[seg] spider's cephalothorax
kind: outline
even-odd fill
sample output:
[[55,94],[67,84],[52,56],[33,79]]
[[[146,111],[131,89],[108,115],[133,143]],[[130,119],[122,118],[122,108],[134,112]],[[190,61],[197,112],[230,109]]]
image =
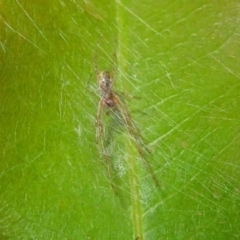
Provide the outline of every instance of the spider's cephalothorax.
[[110,74],[108,71],[104,71],[100,72],[100,73],[98,77],[99,86],[101,90],[103,95],[107,95],[111,92],[113,84],[111,75]]

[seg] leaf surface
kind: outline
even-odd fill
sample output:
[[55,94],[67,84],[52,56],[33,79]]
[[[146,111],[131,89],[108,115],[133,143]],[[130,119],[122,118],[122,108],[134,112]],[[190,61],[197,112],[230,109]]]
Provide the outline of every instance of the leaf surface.
[[[175,1],[169,2],[149,1],[79,1],[44,1],[40,3],[16,0],[11,3],[1,2],[0,18],[1,68],[0,109],[1,158],[0,165],[0,215],[1,239],[238,239],[240,234],[239,228],[240,154],[239,93],[240,89],[239,48],[239,9],[237,0],[217,2],[211,1]],[[114,194],[104,160],[99,158],[95,141],[95,119],[100,96],[96,96],[97,84],[93,69],[93,54],[97,51],[99,69],[114,72],[113,53],[117,54],[118,73],[115,82],[115,89],[142,98],[138,99],[126,99],[125,104],[152,153],[146,156],[160,184],[156,187],[130,136],[122,127],[110,138],[114,148],[111,167],[118,194]]]

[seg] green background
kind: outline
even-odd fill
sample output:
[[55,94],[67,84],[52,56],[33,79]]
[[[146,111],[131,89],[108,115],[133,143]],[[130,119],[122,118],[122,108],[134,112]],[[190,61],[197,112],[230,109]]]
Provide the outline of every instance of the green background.
[[[177,239],[240,239],[240,122],[239,100],[240,84],[240,27],[240,13],[239,2],[235,0],[227,1],[148,1],[103,1],[6,1],[0,1],[0,66],[1,70],[0,107],[0,239]],[[93,54],[99,41],[97,50],[99,69],[113,70],[113,52],[117,53],[118,76],[115,83],[116,89],[142,98],[137,100],[130,100],[127,105],[151,152],[147,157],[161,185],[156,187],[128,135],[111,139],[122,148],[114,155],[113,161],[118,170],[118,196],[112,191],[108,175],[99,158],[95,142],[95,119],[99,98],[91,93],[97,89],[93,68]]]

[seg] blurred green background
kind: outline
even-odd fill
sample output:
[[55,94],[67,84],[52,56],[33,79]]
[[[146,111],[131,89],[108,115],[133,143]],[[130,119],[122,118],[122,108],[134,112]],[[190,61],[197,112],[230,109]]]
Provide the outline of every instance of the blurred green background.
[[[171,1],[165,2],[144,0],[140,1],[27,1],[14,0],[0,2],[0,66],[1,70],[0,107],[0,239],[192,239],[240,239],[240,122],[239,100],[240,84],[240,40],[240,10],[238,1]],[[115,83],[116,89],[142,98],[137,100],[130,100],[127,105],[148,146],[152,152],[147,158],[161,184],[157,188],[127,135],[114,139],[120,148],[112,158],[119,172],[113,171],[118,177],[116,184],[119,189],[118,196],[112,191],[108,175],[98,156],[95,141],[95,119],[99,98],[91,93],[97,89],[93,68],[93,54],[99,41],[97,50],[99,69],[113,70],[113,52],[117,53],[118,76]]]

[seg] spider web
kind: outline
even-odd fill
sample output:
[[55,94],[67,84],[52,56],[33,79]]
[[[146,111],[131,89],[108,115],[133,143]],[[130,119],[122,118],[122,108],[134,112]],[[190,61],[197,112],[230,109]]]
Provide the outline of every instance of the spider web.
[[[239,238],[239,110],[240,73],[239,68],[239,9],[237,1],[226,1],[216,4],[205,1],[194,3],[190,1],[166,3],[144,1],[125,4],[121,1],[110,2],[101,1],[93,2],[61,1],[42,4],[16,0],[11,3],[2,3],[0,12],[1,34],[1,102],[1,155],[0,238],[43,239],[113,239],[138,239],[235,239]],[[138,96],[142,99],[130,99],[124,96],[124,103],[152,153],[145,156],[160,183],[157,187],[137,151],[134,142],[122,125],[105,116],[103,125],[110,133],[106,146],[112,153],[111,171],[115,177],[113,182],[117,188],[117,196],[112,190],[104,159],[99,158],[95,140],[95,125],[97,106],[100,97],[93,69],[93,55],[97,45],[98,69],[113,71],[114,66],[113,53],[117,54],[118,74],[114,84],[114,90]]]

